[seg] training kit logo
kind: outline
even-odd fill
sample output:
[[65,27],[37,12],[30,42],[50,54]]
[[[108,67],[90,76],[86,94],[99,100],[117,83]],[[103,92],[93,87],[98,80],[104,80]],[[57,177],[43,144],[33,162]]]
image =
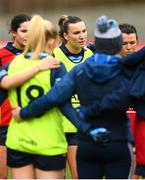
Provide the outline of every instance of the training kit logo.
[[20,136],[19,141],[27,144],[31,144],[33,146],[37,146],[37,142],[33,140],[29,139],[31,140],[27,140],[21,137]]
[[79,102],[78,96],[76,94],[72,96],[71,100],[72,104],[79,104],[77,105],[81,104]]

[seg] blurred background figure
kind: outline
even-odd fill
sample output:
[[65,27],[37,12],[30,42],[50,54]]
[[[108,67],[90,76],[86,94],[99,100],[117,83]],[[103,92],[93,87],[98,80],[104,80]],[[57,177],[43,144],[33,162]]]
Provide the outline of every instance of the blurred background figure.
[[[0,64],[2,67],[6,67],[9,62],[11,62],[16,55],[21,54],[25,46],[27,39],[27,34],[29,22],[31,18],[31,16],[24,14],[18,14],[12,18],[10,25],[10,29],[9,32],[11,33],[13,40],[12,42],[8,42],[6,46],[4,48],[0,49]],[[0,178],[5,179],[3,178],[7,178],[7,173],[8,169],[6,163],[7,156],[6,153],[6,148],[5,143],[8,126],[11,118],[12,117],[10,104],[8,98],[6,98],[2,105],[0,107],[0,113],[1,111],[0,120]]]

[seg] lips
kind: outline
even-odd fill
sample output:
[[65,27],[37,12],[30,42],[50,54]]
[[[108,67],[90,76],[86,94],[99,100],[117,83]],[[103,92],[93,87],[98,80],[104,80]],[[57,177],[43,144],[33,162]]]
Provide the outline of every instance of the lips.
[[127,52],[126,55],[129,55],[133,53],[134,52]]
[[87,42],[85,41],[80,41],[79,44],[83,44]]

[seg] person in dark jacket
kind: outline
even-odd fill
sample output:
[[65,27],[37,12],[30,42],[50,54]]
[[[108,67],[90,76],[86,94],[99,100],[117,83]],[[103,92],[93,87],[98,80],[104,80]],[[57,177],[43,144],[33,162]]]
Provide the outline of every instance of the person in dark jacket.
[[[133,177],[133,178],[137,179],[145,177],[145,160],[144,155],[145,151],[144,140],[145,134],[144,130],[145,126],[145,114],[144,110],[145,106],[145,100],[144,96],[145,92],[144,80],[145,74],[145,47],[142,48],[142,49],[122,59],[125,62],[121,62],[126,66],[123,67],[127,69],[128,71],[129,69],[128,74],[132,80],[131,79],[130,91],[127,92],[125,88],[120,91],[114,92],[103,99],[103,100],[104,101],[95,103],[88,108],[87,109],[83,108],[81,110],[81,116],[86,119],[99,114],[104,113],[110,112],[114,110],[123,109],[129,106],[134,104],[134,108],[136,111],[132,111],[132,114],[133,113],[137,111],[137,113],[135,117],[130,113],[131,111],[127,111],[129,116],[133,122],[134,119],[134,126],[132,130],[134,138],[134,142],[136,149],[136,162],[135,173]],[[134,103],[132,104],[131,101],[127,101],[127,99],[125,95],[132,97]]]
[[[135,166],[135,172],[133,177],[134,179],[138,179],[141,175],[142,178],[145,178],[145,150],[144,152],[145,146],[144,141],[145,133],[144,128],[145,130],[145,120],[137,116],[136,111],[133,110],[133,108],[129,108],[129,110],[127,111],[129,118],[131,122],[131,129],[133,136],[134,140],[134,144]],[[120,22],[119,27],[121,29],[123,40],[123,44],[121,52],[120,50],[120,55],[123,56],[125,56],[131,54],[137,50],[138,40],[138,36],[137,31],[134,25],[126,23],[121,23]]]
[[[93,103],[89,106],[87,108],[83,107],[80,108],[80,112],[79,112],[83,120],[84,119],[85,119],[92,116],[97,116],[103,113],[115,113],[118,111],[125,111],[128,107],[133,106],[137,112],[138,116],[142,118],[145,118],[144,105],[145,96],[144,98],[145,88],[144,84],[145,68],[145,47],[143,47],[143,48],[132,54],[121,59],[122,67],[123,72],[124,72],[130,81],[127,82],[129,82],[129,86],[125,86],[125,84],[117,89],[115,89],[110,93],[109,93],[103,98],[99,101]],[[114,109],[114,112],[111,111]]]
[[[67,101],[73,94],[77,93],[82,107],[90,107],[93,102],[101,101],[106,94],[111,93],[115,89],[120,89],[127,88],[126,93],[129,89],[130,79],[126,71],[122,68],[121,57],[117,53],[122,49],[122,39],[121,32],[116,21],[108,19],[106,16],[102,16],[97,19],[95,34],[95,44],[96,52],[83,63],[76,66],[57,83],[54,86],[47,94],[34,101],[26,107],[21,109],[17,108],[13,113],[15,117],[19,120],[20,116],[25,119],[41,114],[43,112],[47,111],[54,106],[61,105]],[[132,168],[131,170],[132,156],[132,147],[131,143],[132,139],[130,131],[130,127],[129,120],[126,114],[127,108],[122,110],[114,111],[111,113],[103,113],[88,119],[86,121],[91,124],[93,130],[85,133],[78,130],[78,143],[77,158],[78,174],[80,179],[100,179],[104,177],[107,179],[124,179],[131,178]]]

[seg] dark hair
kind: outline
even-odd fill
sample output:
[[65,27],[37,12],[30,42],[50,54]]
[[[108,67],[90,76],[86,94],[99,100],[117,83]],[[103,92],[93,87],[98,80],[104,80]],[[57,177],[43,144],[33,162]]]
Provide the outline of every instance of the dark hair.
[[138,37],[136,28],[134,27],[135,26],[127,23],[121,23],[120,22],[119,27],[122,33],[131,34],[131,33],[135,33],[136,34],[136,38],[138,42]]
[[58,22],[59,30],[59,34],[60,38],[64,44],[65,42],[66,44],[66,40],[64,38],[63,33],[68,33],[68,28],[69,24],[74,24],[80,22],[82,22],[82,19],[76,16],[74,16],[62,15],[59,20]]
[[24,14],[20,14],[15,16],[14,16],[12,20],[11,19],[10,27],[10,31],[8,32],[14,31],[15,33],[20,26],[20,24],[26,21],[30,21],[31,20],[31,16]]

